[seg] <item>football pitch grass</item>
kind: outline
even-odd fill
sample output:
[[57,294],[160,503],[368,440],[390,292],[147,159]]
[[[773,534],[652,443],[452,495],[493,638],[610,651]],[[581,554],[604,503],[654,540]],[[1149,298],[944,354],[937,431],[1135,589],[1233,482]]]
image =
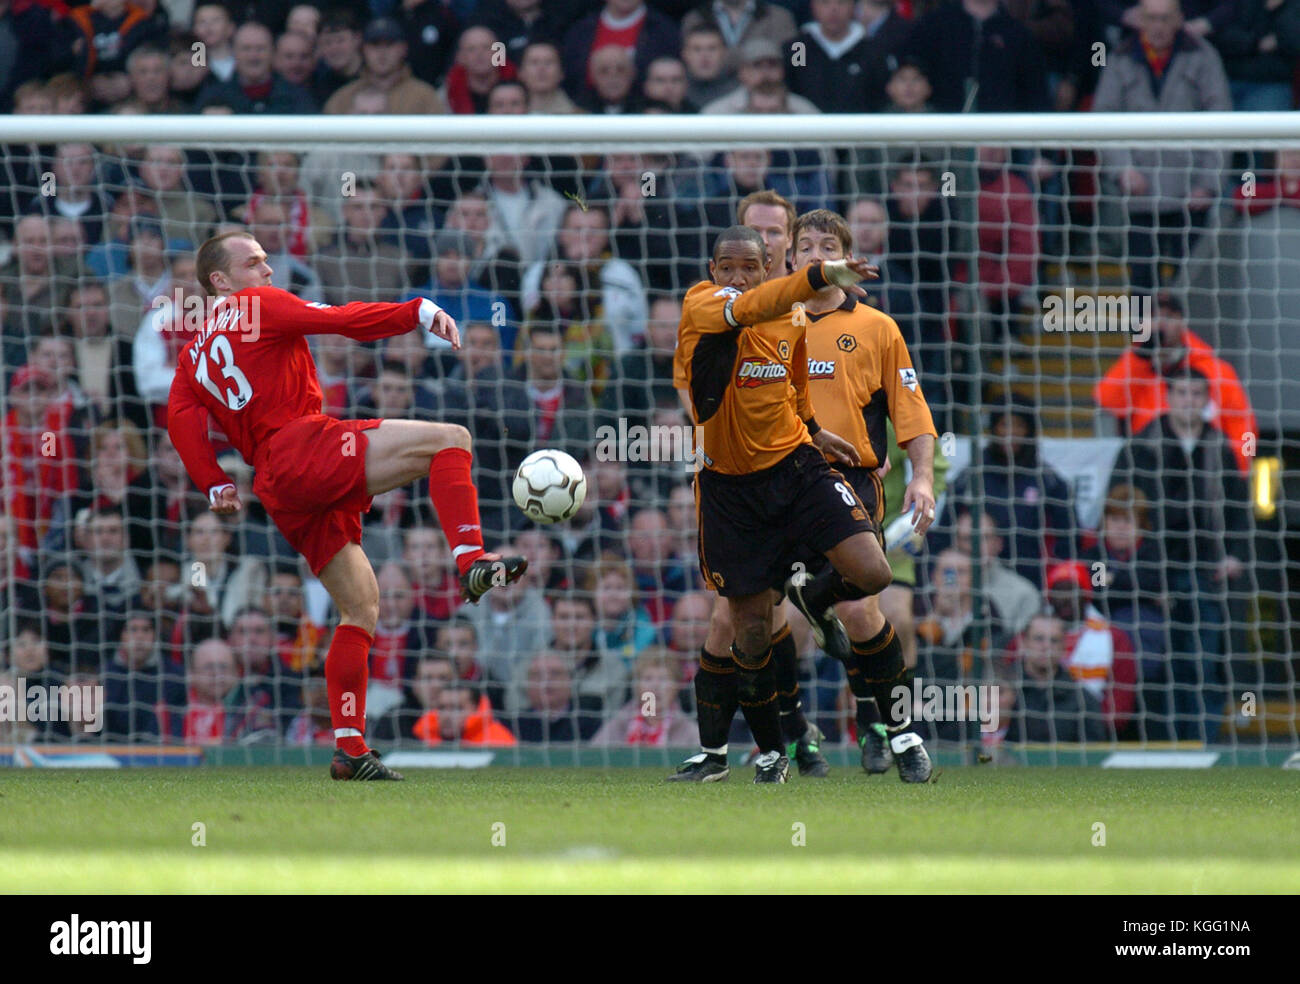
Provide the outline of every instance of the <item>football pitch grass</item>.
[[412,770],[404,783],[335,784],[318,768],[131,769],[119,771],[11,770],[0,772],[0,893],[65,893],[706,892],[1027,893],[1295,893],[1300,884],[1300,773],[1258,768],[1159,771],[966,767],[945,770],[934,784],[907,787],[893,774],[875,778],[842,768],[823,780],[793,778],[786,786],[756,787],[749,768],[735,768],[725,784],[664,784],[665,769],[548,769]]

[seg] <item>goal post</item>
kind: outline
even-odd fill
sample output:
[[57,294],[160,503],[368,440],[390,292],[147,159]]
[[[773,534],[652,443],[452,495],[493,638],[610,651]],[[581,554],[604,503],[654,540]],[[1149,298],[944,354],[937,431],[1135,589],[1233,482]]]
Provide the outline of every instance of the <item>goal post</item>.
[[[541,576],[506,607],[457,610],[434,517],[420,489],[379,497],[363,526],[383,597],[369,708],[377,745],[411,751],[475,750],[447,721],[492,718],[517,739],[497,760],[572,762],[669,761],[694,742],[691,678],[711,603],[694,561],[691,428],[671,388],[674,304],[706,272],[709,246],[747,192],[771,187],[803,211],[827,207],[846,217],[856,250],[880,258],[885,278],[868,295],[900,325],[936,419],[948,485],[935,532],[916,561],[895,558],[896,584],[908,585],[918,646],[912,714],[943,756],[1017,758],[1205,740],[1238,762],[1297,745],[1296,441],[1300,424],[1300,122],[1292,112],[1159,114],[337,117],[165,116],[0,117],[0,304],[4,328],[4,584],[0,687],[26,680],[102,687],[106,725],[77,739],[91,744],[265,746],[284,761],[328,738],[319,707],[322,658],[332,625],[327,598],[261,514],[240,526],[214,525],[183,491],[162,431],[166,392],[193,287],[192,248],[219,228],[248,227],[264,242],[279,284],[319,304],[430,296],[459,317],[466,349],[454,354],[430,338],[373,345],[314,340],[328,413],[455,420],[471,428],[489,547],[512,542],[542,553]],[[512,471],[531,449],[568,449],[588,470],[588,502],[575,520],[537,535],[509,500]],[[846,763],[855,760],[842,671],[798,631],[804,703]],[[0,719],[0,743],[70,744],[78,728]],[[154,636],[133,658],[128,624],[141,615]],[[547,374],[544,337],[558,338],[559,380]],[[250,469],[226,455],[229,474],[250,490]],[[442,689],[466,692],[466,707],[439,707]],[[1190,399],[1205,425],[1175,414]],[[71,162],[89,156],[88,182]]]

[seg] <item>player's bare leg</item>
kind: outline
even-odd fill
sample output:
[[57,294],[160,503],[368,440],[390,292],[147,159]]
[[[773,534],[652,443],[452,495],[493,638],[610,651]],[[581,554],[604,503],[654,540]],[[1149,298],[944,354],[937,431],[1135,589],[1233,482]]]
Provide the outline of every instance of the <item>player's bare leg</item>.
[[365,708],[368,679],[368,660],[378,616],[379,589],[373,569],[359,544],[349,542],[321,569],[319,577],[340,614],[340,623],[335,630],[326,658],[325,669],[332,725],[337,747],[331,766],[331,777],[340,780],[401,780],[402,776],[385,766],[365,744]]
[[760,751],[756,764],[756,783],[784,782],[788,773],[789,762],[784,752],[777,696],[777,680],[771,641],[774,615],[771,590],[727,599],[736,637],[731,649],[736,668],[738,701]]
[[454,424],[405,420],[385,420],[376,428],[367,432],[366,473],[368,494],[377,495],[428,476],[430,498],[457,565],[463,599],[475,604],[487,590],[516,581],[527,569],[526,558],[488,553],[483,546],[477,494],[471,478],[471,438],[468,429]]

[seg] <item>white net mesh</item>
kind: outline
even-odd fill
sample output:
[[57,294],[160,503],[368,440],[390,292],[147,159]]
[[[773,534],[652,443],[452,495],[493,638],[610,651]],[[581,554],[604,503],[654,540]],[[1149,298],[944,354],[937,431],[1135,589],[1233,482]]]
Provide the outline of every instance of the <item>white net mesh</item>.
[[[369,345],[323,336],[314,346],[328,414],[458,421],[470,428],[488,546],[513,543],[534,558],[534,573],[502,603],[458,611],[452,565],[423,486],[381,495],[363,523],[382,598],[367,714],[372,741],[457,747],[484,731],[562,761],[605,761],[615,747],[689,747],[695,743],[691,681],[712,603],[697,569],[691,475],[671,454],[601,453],[601,438],[633,427],[689,429],[670,377],[681,294],[703,274],[709,245],[747,193],[771,188],[803,211],[830,207],[847,217],[857,252],[879,257],[885,276],[870,295],[903,329],[939,430],[949,489],[921,559],[894,558],[917,637],[917,719],[940,746],[991,752],[1028,743],[1218,741],[1244,753],[1297,742],[1288,442],[1300,425],[1299,269],[1300,165],[1283,141],[1253,137],[1231,147],[1165,121],[1146,138],[1042,138],[1024,120],[896,121],[897,139],[847,140],[861,126],[756,121],[720,117],[706,141],[677,123],[649,118],[568,122],[568,136],[533,118],[484,134],[452,121],[419,142],[395,139],[396,123],[311,120],[312,135],[256,119],[214,131],[152,121],[82,121],[86,143],[33,142],[35,122],[5,132],[1,202],[9,247],[0,276],[4,355],[5,574],[1,631],[6,683],[103,686],[103,729],[34,720],[0,722],[4,741],[215,745],[330,746],[322,664],[334,617],[328,598],[255,503],[238,525],[219,522],[196,496],[161,428],[199,241],[234,224],[249,226],[269,254],[277,285],[325,304],[429,296],[457,317],[467,345],[457,354],[415,335]],[[508,496],[513,468],[536,447],[566,448],[588,469],[588,504],[570,524],[531,530]],[[805,707],[834,745],[854,738],[841,666],[817,651],[796,618]],[[922,685],[998,684],[998,726],[926,720]],[[1131,165],[1159,184],[1161,198],[1142,195],[1123,173]],[[226,456],[222,463],[249,495],[248,467]],[[887,513],[897,514],[903,458]]]

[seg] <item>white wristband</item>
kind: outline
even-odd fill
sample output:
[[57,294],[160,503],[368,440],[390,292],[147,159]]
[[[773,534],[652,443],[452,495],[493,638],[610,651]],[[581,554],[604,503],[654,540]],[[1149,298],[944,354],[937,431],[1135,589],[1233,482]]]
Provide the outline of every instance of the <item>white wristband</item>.
[[225,483],[227,484],[218,485],[211,487],[208,492],[210,504],[214,506],[217,504],[219,495],[226,489],[236,490],[236,486],[232,483]]
[[427,298],[422,298],[419,307],[419,321],[422,326],[427,329],[431,329],[437,314],[443,310],[442,308]]
[[851,286],[857,283],[861,278],[855,271],[850,268],[845,260],[834,260],[822,262],[822,272],[825,279],[830,283],[841,288]]

